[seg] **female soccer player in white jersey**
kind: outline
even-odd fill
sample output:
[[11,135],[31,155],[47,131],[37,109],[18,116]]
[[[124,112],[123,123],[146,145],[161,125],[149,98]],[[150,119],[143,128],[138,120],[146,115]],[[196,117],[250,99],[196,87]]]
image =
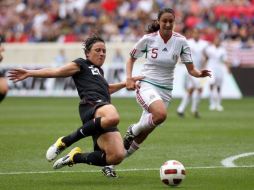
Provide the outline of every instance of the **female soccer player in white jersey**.
[[[199,105],[202,93],[203,85],[203,79],[198,78],[185,74],[188,76],[184,76],[185,80],[185,85],[186,91],[182,98],[181,102],[177,109],[177,112],[180,117],[184,117],[184,113],[186,108],[191,100],[191,111],[196,119],[200,117],[198,110]],[[205,56],[204,52],[207,46],[208,46],[208,42],[200,38],[200,34],[198,29],[193,29],[192,32],[192,38],[188,39],[188,44],[191,50],[192,58],[196,68],[199,69],[203,69],[205,66]]]
[[225,49],[221,45],[221,40],[217,36],[213,41],[213,43],[209,45],[210,46],[206,48],[205,53],[207,57],[208,61],[207,62],[207,68],[211,69],[213,73],[213,77],[211,78],[210,79],[210,102],[209,109],[212,110],[223,111],[224,108],[221,104],[221,88],[223,80],[223,71],[224,63],[229,72],[229,65],[227,61],[227,54]]
[[[130,54],[130,58],[127,62],[126,69],[127,74],[126,87],[129,90],[136,90],[136,97],[138,102],[143,109],[143,112],[139,121],[129,127],[124,138],[124,144],[126,151],[127,149],[126,157],[135,152],[139,147],[139,146],[155,128],[155,127],[164,122],[167,116],[167,108],[172,96],[174,72],[174,68],[180,56],[182,62],[185,64],[189,74],[195,77],[202,77],[211,76],[210,71],[206,70],[202,70],[200,71],[194,68],[191,57],[191,52],[185,37],[173,31],[175,16],[174,9],[166,8],[159,11],[157,21],[148,26],[148,34],[144,35],[136,44]],[[139,82],[139,89],[136,84],[132,77],[133,66],[136,60],[143,55],[145,56],[147,60],[143,67],[142,74],[145,78]]]

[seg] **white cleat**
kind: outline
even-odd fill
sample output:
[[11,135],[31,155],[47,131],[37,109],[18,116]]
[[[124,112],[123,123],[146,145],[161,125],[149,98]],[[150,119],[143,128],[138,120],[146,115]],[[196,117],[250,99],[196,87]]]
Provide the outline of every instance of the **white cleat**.
[[217,111],[223,111],[224,110],[223,106],[219,105],[217,105],[216,108]]
[[73,160],[74,155],[78,153],[81,153],[81,149],[78,147],[73,148],[66,156],[65,156],[59,159],[54,163],[53,168],[55,169],[59,169],[65,166],[70,166],[70,167],[74,165],[76,163]]
[[54,160],[66,147],[65,145],[62,141],[62,138],[64,137],[60,137],[54,144],[49,147],[46,153],[46,159],[50,162]]
[[213,104],[209,106],[209,110],[212,111],[216,110],[215,104],[214,106]]

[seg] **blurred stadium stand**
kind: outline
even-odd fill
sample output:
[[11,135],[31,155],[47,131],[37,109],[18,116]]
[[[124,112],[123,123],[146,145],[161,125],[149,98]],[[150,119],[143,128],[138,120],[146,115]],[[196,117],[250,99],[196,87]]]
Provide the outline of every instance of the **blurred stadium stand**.
[[88,35],[96,31],[102,35],[105,40],[110,41],[134,41],[144,34],[144,30],[146,26],[151,20],[156,18],[158,10],[163,7],[172,7],[176,12],[176,25],[175,30],[181,33],[188,33],[188,30],[194,27],[198,27],[202,30],[203,38],[210,40],[216,35],[221,35],[222,38],[239,41],[253,40],[254,34],[253,24],[254,14],[254,0],[169,0],[73,0],[2,0],[0,3],[0,34],[7,43],[20,42],[76,42],[81,41]]
[[[218,35],[222,38],[229,54],[229,58],[234,70],[233,75],[239,75],[239,72],[234,72],[239,68],[245,68],[250,72],[249,68],[254,67],[254,0],[165,0],[2,0],[0,3],[0,37],[4,40],[6,49],[3,65],[22,64],[51,64],[53,58],[56,54],[60,46],[65,48],[69,59],[81,56],[82,50],[81,42],[88,36],[94,33],[98,33],[107,41],[110,48],[118,45],[110,45],[121,43],[120,47],[128,50],[123,52],[126,57],[132,44],[136,41],[144,34],[144,30],[149,23],[156,18],[158,10],[163,7],[172,7],[176,12],[176,20],[175,31],[179,32],[188,37],[192,28],[199,28],[202,34],[203,39],[210,41]],[[254,89],[250,83],[249,78],[245,85],[250,85],[246,88]],[[251,80],[254,81],[254,73],[251,73]],[[254,93],[251,92],[243,95],[254,95]],[[107,59],[111,58],[110,52]],[[238,80],[240,76],[234,76]],[[241,83],[237,82],[241,87]],[[245,72],[245,69],[240,73]]]

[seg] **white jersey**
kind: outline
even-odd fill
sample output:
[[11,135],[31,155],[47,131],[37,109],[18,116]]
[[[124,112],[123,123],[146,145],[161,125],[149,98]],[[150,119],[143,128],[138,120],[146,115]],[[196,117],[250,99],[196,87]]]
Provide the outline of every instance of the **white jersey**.
[[208,58],[207,68],[212,71],[212,78],[210,79],[210,83],[216,83],[217,85],[221,85],[223,80],[223,65],[224,63],[227,59],[227,55],[226,50],[222,47],[217,47],[213,44],[206,48],[205,52]]
[[[207,49],[208,43],[209,42],[199,39],[197,42],[195,39],[191,38],[192,39],[187,40],[189,46],[190,46],[193,63],[197,69],[202,70],[204,65],[203,64],[205,59],[204,54],[206,47]],[[197,78],[190,75],[186,73],[187,76],[185,78],[186,82],[185,87],[188,89],[192,88],[196,88],[197,89],[202,88],[203,84],[203,82],[201,78]]]
[[144,35],[135,45],[133,49],[130,54],[132,58],[138,58],[145,55],[147,60],[144,65],[142,70],[142,74],[146,78],[142,80],[162,88],[171,90],[173,89],[174,69],[179,57],[181,58],[182,63],[192,63],[191,53],[190,48],[185,37],[175,32],[174,31],[170,39],[166,42],[164,41],[158,31],[150,34]]
[[227,59],[227,54],[225,48],[221,47],[217,47],[213,44],[206,48],[205,52],[208,58],[207,67],[213,70],[214,71],[223,69],[222,68],[222,66]]
[[208,42],[204,40],[199,39],[197,42],[196,40],[192,38],[188,40],[188,45],[190,46],[191,50],[191,52],[193,63],[197,69],[202,69],[203,64],[204,60],[204,52],[207,46],[208,46]]

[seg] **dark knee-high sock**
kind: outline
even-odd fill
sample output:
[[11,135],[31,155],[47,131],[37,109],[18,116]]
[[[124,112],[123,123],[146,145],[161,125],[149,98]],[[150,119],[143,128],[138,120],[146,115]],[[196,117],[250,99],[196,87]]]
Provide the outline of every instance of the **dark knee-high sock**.
[[74,132],[69,135],[64,137],[62,140],[65,144],[67,147],[76,142],[82,138],[94,135],[99,132],[102,132],[104,130],[101,126],[101,117],[90,120],[91,121],[86,122],[82,127],[79,128]]
[[0,102],[5,98],[6,94],[4,94],[0,93]]
[[106,156],[105,152],[101,151],[93,151],[95,152],[87,153],[78,153],[74,155],[73,160],[76,163],[85,163],[91,165],[100,166],[104,166],[108,165],[106,161]]

